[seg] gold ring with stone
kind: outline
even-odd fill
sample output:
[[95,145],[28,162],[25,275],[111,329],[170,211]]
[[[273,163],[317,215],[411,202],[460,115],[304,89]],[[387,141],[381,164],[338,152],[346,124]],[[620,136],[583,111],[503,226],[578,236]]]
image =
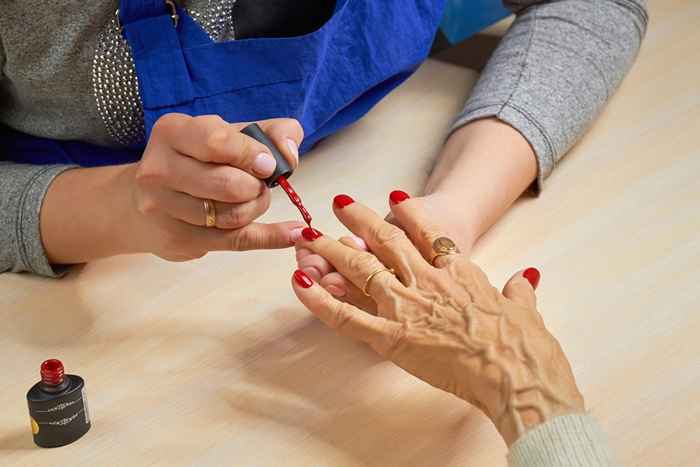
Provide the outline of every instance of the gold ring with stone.
[[210,228],[216,226],[216,209],[213,200],[203,199],[205,215],[205,223],[206,227]]
[[363,292],[365,296],[370,297],[370,294],[368,293],[368,289],[371,282],[374,277],[379,274],[383,272],[388,272],[395,276],[396,274],[394,269],[388,268],[380,268],[369,275],[365,281],[362,291]]
[[433,247],[434,255],[431,260],[431,263],[434,267],[437,258],[444,256],[459,254],[460,251],[456,244],[450,239],[446,237],[440,237],[434,241],[432,247]]

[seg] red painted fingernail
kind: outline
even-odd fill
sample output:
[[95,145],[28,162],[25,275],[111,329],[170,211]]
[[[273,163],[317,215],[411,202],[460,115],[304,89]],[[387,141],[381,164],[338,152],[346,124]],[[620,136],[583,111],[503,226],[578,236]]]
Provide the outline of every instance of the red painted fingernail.
[[323,235],[322,233],[315,229],[309,227],[302,229],[302,235],[305,240],[309,241],[313,241],[317,239]]
[[340,194],[335,197],[333,202],[334,206],[338,209],[341,209],[353,203],[354,203],[354,199],[349,196],[344,194]]
[[410,196],[406,193],[405,192],[400,190],[396,190],[391,192],[389,197],[390,199],[391,204],[396,205],[397,205],[410,198]]
[[529,281],[534,290],[537,288],[540,281],[541,274],[538,269],[532,267],[527,269],[523,272],[523,276]]
[[293,274],[293,278],[298,285],[306,289],[310,288],[314,283],[312,279],[307,276],[304,272],[300,270],[296,270]]

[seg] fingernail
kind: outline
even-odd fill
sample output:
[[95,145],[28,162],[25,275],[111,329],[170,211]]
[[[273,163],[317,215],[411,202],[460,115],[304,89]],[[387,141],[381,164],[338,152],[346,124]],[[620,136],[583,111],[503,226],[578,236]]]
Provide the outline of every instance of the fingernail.
[[391,192],[389,197],[390,199],[391,204],[396,205],[397,205],[410,198],[410,196],[406,193],[405,192],[400,190],[396,190]]
[[302,236],[302,232],[303,228],[296,228],[290,231],[290,238],[292,243],[295,243],[300,240]]
[[522,275],[529,281],[534,290],[537,288],[540,281],[541,274],[538,269],[532,267],[525,270]]
[[298,163],[299,157],[299,150],[297,145],[296,142],[291,139],[287,138],[287,144],[290,151],[297,161]]
[[302,229],[302,236],[305,240],[310,241],[310,242],[315,240],[322,236],[323,234],[317,230],[309,227]]
[[353,235],[351,238],[353,239],[353,240],[361,250],[368,251],[368,247],[365,241],[361,238]]
[[326,288],[329,293],[336,297],[343,297],[348,293],[345,289],[335,285],[328,285]]
[[306,289],[310,288],[313,284],[313,282],[304,272],[300,270],[296,270],[293,274],[293,278],[298,285]]
[[271,175],[274,171],[276,167],[276,161],[270,154],[266,153],[261,153],[257,155],[254,161],[252,169],[255,174],[262,177],[267,177]]
[[335,197],[333,203],[336,209],[342,209],[347,206],[353,203],[354,203],[354,199],[349,196],[344,194],[340,194]]

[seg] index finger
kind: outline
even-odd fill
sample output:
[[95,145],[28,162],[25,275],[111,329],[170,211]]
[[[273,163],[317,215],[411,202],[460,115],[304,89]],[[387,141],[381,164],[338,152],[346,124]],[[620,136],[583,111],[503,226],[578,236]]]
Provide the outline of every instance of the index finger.
[[[276,162],[267,146],[244,134],[240,130],[246,125],[242,123],[230,124],[215,115],[192,117],[182,115],[172,116],[167,115],[158,120],[153,131],[154,135],[163,134],[169,145],[177,152],[204,162],[230,165],[245,171],[254,177],[263,179],[269,177],[275,170]],[[280,119],[276,121],[266,122],[260,125],[275,134],[271,138],[280,151],[294,168],[297,164],[297,158],[293,152],[294,146],[300,144],[299,138],[304,134],[296,120]]]
[[388,268],[375,256],[371,253],[346,246],[338,241],[325,236],[314,229],[307,228],[302,231],[302,238],[300,245],[325,258],[341,274],[361,290],[366,290],[373,299],[380,300],[393,296],[393,292],[403,289],[404,285],[397,279],[395,275],[388,272],[380,272]]
[[401,335],[402,326],[400,323],[366,313],[350,304],[338,300],[298,269],[294,274],[292,283],[295,293],[304,306],[308,309],[326,325],[343,335],[365,342],[381,355],[386,356],[391,349],[393,343],[398,341],[397,337]]

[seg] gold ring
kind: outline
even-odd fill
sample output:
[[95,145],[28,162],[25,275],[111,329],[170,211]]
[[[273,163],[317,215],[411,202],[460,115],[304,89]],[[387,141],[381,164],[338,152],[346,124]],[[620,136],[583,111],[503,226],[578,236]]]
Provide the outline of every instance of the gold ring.
[[375,271],[368,276],[366,280],[362,289],[362,293],[363,292],[365,296],[370,297],[370,295],[368,292],[368,288],[370,284],[372,279],[377,275],[383,272],[388,272],[395,276],[396,275],[394,269],[388,268],[382,268]]
[[205,217],[205,223],[206,227],[210,228],[216,226],[216,210],[214,202],[212,200],[204,199],[203,201],[204,205]]
[[456,244],[450,239],[446,237],[440,237],[434,241],[432,246],[435,253],[431,260],[431,264],[435,267],[435,262],[439,257],[444,256],[459,254],[460,252]]

